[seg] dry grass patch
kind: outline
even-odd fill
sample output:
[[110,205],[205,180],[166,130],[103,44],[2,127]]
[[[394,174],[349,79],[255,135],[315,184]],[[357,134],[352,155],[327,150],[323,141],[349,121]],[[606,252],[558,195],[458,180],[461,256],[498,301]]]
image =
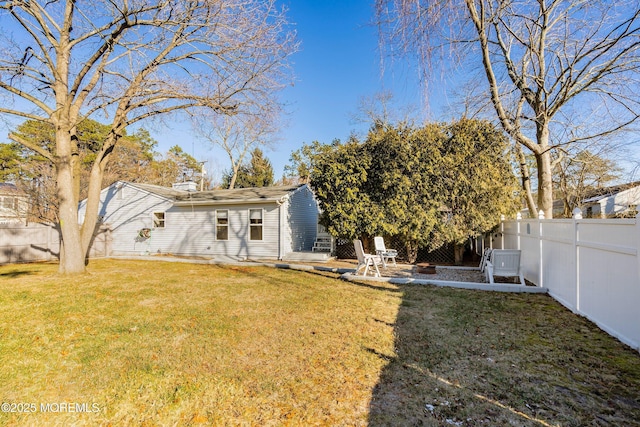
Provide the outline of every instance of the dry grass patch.
[[0,340],[0,391],[4,401],[18,403],[97,403],[99,413],[0,413],[0,425],[43,425],[75,423],[79,425],[151,425],[228,424],[281,425],[289,420],[299,424],[366,424],[370,395],[386,362],[366,349],[375,348],[387,353],[393,350],[392,326],[399,303],[399,295],[391,288],[385,291],[364,288],[312,274],[266,268],[221,267],[185,264],[114,261],[92,261],[89,276],[65,278],[56,275],[54,265],[25,265],[0,267]]
[[545,426],[640,426],[640,354],[606,334],[586,319],[573,314],[547,295],[533,294],[509,294],[434,287],[403,286],[403,299],[395,326],[396,340],[396,355],[385,368],[372,400],[370,425]]
[[[0,425],[397,425],[520,426],[640,425],[640,355],[544,295],[519,295],[430,287],[351,283],[312,273],[256,267],[226,267],[177,263],[103,260],[91,262],[89,275],[69,278],[56,275],[56,265],[38,264],[0,267],[0,395],[4,402],[38,404],[36,413],[0,412]],[[40,404],[72,403],[96,412],[40,412]]]

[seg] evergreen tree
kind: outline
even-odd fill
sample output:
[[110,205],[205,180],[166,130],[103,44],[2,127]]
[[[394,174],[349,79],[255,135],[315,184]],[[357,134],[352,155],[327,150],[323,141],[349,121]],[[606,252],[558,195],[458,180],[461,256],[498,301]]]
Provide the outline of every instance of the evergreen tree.
[[[153,151],[157,143],[146,130],[140,129],[130,136],[125,132],[119,143],[113,150],[110,161],[105,168],[101,187],[105,187],[118,180],[146,183],[167,186],[182,179],[184,173],[190,180],[201,172],[197,161],[178,146],[171,147],[165,158]],[[30,221],[57,221],[57,200],[54,176],[55,172],[48,160],[39,154],[16,143],[0,144],[0,180],[14,183],[23,191],[29,195],[31,203]],[[109,127],[92,120],[84,120],[77,128],[79,153],[78,170],[77,174],[80,198],[86,198],[88,188],[79,182],[87,182],[96,154],[101,148]],[[28,120],[15,129],[15,134],[37,146],[49,149],[54,145],[55,135],[53,126],[39,122]]]
[[374,125],[363,143],[354,138],[343,144],[338,141],[329,146],[313,147],[315,151],[311,156],[311,183],[323,213],[322,220],[330,233],[337,237],[365,239],[375,235],[397,236],[404,242],[409,261],[414,262],[419,247],[437,248],[445,243],[463,244],[470,236],[475,236],[489,230],[499,221],[500,215],[512,213],[516,208],[515,176],[510,167],[506,138],[488,122],[463,119],[449,124],[430,124],[420,128],[406,124],[392,125],[380,123]]
[[[270,161],[264,156],[263,151],[256,147],[251,153],[251,158],[248,164],[243,165],[239,168],[234,188],[266,187],[274,184],[274,177],[273,168]],[[223,188],[229,188],[232,176],[231,171],[224,174],[222,184]]]

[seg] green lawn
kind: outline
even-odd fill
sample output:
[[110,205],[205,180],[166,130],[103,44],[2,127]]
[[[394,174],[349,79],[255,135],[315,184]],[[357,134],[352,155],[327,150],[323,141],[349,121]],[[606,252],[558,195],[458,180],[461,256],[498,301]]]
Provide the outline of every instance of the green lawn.
[[228,267],[159,262],[102,260],[90,262],[88,275],[67,278],[56,274],[57,266],[49,264],[0,266],[0,395],[4,403],[0,425],[426,425],[640,425],[640,355],[543,295],[515,295],[418,286],[373,285],[344,282],[331,276],[262,267]]

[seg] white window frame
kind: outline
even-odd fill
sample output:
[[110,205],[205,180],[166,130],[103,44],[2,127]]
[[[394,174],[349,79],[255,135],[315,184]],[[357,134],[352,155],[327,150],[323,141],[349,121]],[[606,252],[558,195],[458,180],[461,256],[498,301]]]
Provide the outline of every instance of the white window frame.
[[[166,226],[166,212],[164,211],[156,211],[152,213],[152,220],[153,228],[156,229],[164,229]],[[161,217],[159,216],[161,213]]]
[[4,196],[2,199],[2,207],[9,210],[16,211],[17,211],[17,197],[11,196]]
[[[229,210],[227,209],[216,209],[215,216],[215,239],[217,240],[224,241],[228,241],[229,239]],[[220,212],[226,212],[226,217],[227,223],[225,224],[220,225],[218,222],[218,217],[219,219],[218,213]],[[219,238],[218,233],[218,228],[221,227],[226,227],[226,231],[227,235],[225,239],[223,239]]]
[[[249,237],[248,235],[250,241],[264,241],[264,208],[249,208],[248,211],[248,227]],[[251,211],[260,211],[260,223],[255,225],[251,223]],[[260,227],[260,239],[252,239],[252,227]]]

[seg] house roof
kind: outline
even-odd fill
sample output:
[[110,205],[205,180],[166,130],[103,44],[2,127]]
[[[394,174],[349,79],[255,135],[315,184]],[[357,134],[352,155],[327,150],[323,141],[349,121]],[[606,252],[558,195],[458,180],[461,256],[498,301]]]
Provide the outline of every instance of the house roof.
[[627,183],[603,188],[595,189],[587,193],[581,203],[590,203],[597,202],[603,199],[632,188],[640,186],[640,181],[634,181],[636,182]]
[[136,183],[126,182],[125,184],[142,190],[174,201],[176,197],[189,193],[187,191],[181,190],[177,190],[172,188],[160,186],[159,185]]
[[6,194],[9,193],[21,193],[23,192],[19,190],[15,184],[11,183],[0,182],[0,193]]
[[177,206],[192,205],[203,205],[229,203],[280,202],[291,193],[304,186],[304,184],[289,186],[279,186],[248,188],[242,188],[227,190],[195,191],[188,191],[175,189],[156,185],[125,182],[125,184],[162,197],[173,201]]
[[241,203],[270,202],[277,202],[281,201],[291,193],[301,188],[305,184],[290,186],[280,186],[249,188],[243,188],[227,190],[198,191],[192,192],[183,192],[174,199],[177,205],[192,205],[196,204],[200,205],[226,203],[234,202]]

